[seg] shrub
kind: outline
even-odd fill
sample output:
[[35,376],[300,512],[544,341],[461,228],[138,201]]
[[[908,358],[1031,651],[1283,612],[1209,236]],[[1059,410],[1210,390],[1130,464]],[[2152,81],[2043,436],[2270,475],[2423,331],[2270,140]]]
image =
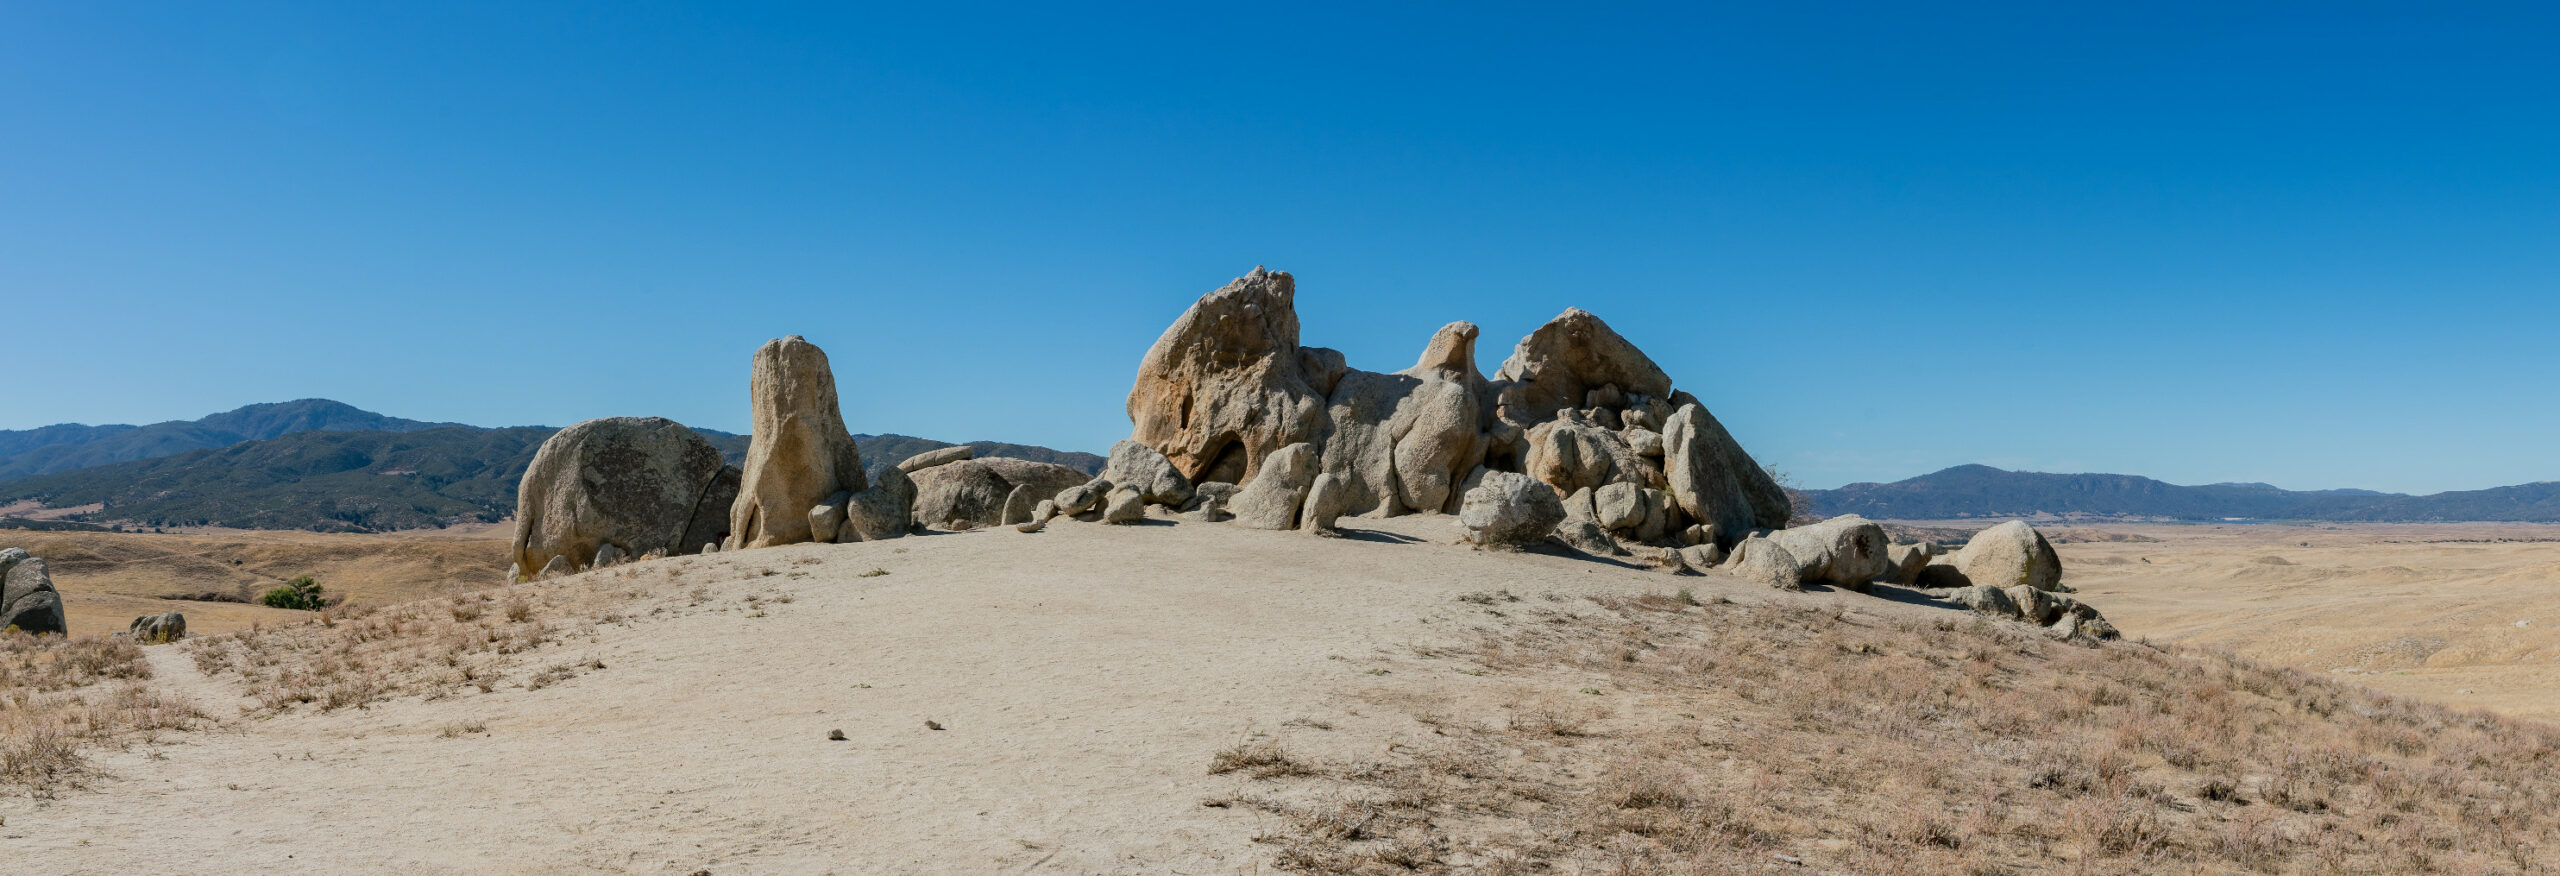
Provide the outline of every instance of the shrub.
[[260,602],[270,607],[292,610],[318,611],[328,606],[328,599],[322,595],[322,586],[306,575],[289,580],[283,587],[272,589],[262,595]]

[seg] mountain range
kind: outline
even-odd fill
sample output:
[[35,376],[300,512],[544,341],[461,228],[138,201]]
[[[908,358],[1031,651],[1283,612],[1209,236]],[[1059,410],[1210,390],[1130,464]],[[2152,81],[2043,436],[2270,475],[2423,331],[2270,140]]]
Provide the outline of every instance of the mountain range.
[[[389,418],[326,399],[244,407],[198,420],[139,426],[61,425],[0,433],[0,507],[30,503],[55,510],[44,525],[222,526],[231,528],[384,531],[503,520],[513,513],[517,482],[553,426],[490,428]],[[1094,454],[983,440],[969,443],[978,455],[1026,458],[1099,473],[1106,460]],[[854,435],[869,468],[880,470],[916,453],[955,445],[910,435]],[[696,429],[734,464],[744,458],[749,438],[744,435]]]
[[1828,516],[1853,513],[1876,519],[1925,520],[2053,516],[2106,519],[2221,520],[2227,519],[2367,522],[2481,521],[2560,522],[2560,483],[2548,482],[2419,496],[2360,490],[2289,491],[2258,482],[2182,486],[2140,476],[2113,474],[2063,474],[2009,471],[1982,465],[1964,465],[1893,483],[1858,483],[1831,490],[1800,491],[1813,513]]

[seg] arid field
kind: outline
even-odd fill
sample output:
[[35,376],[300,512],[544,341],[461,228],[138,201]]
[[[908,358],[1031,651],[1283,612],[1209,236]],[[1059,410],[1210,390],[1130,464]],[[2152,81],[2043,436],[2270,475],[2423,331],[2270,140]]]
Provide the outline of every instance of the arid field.
[[[2483,528],[2132,527],[2123,542],[2065,541],[2070,581],[2124,627],[2126,643],[2068,643],[1902,593],[1781,592],[1730,578],[1457,546],[1449,517],[1356,521],[1344,539],[1159,520],[1124,528],[1063,521],[1036,535],[997,530],[648,561],[512,588],[440,573],[370,583],[350,605],[175,645],[0,654],[0,669],[29,693],[9,751],[0,829],[27,872],[126,872],[136,860],[183,860],[199,872],[1540,872],[2270,872],[2542,872],[2560,860],[2560,730],[2333,686],[2322,655],[2412,636],[2445,640],[2426,656],[2339,680],[2537,713],[2524,686],[2540,622],[2525,598],[2547,545],[2416,541],[2482,537]],[[2203,642],[2318,671],[2297,672],[2140,638]],[[56,581],[76,595],[91,579],[66,563]],[[130,572],[124,591],[157,592]]]
[[[372,604],[399,602],[499,583],[505,574],[509,526],[481,524],[377,535],[210,529],[163,533],[0,531],[0,547],[20,547],[46,560],[63,594],[68,623],[74,634],[120,632],[134,617],[174,610],[186,614],[192,632],[215,633],[250,625],[293,621],[298,614],[255,604],[257,595],[297,576],[311,575],[331,597]],[[216,594],[246,602],[170,598]]]

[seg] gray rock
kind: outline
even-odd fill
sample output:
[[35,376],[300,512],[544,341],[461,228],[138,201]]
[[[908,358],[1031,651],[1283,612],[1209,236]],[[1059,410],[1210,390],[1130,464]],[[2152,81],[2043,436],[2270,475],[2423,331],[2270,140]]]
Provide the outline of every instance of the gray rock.
[[1137,489],[1145,502],[1178,507],[1190,500],[1194,493],[1194,486],[1164,455],[1138,441],[1122,440],[1111,448],[1108,464],[1101,477],[1119,487]]
[[1651,359],[1597,317],[1579,309],[1569,309],[1522,339],[1495,375],[1505,416],[1524,426],[1549,419],[1559,409],[1588,405],[1593,390],[1614,387],[1614,392],[1661,396],[1670,394],[1671,379]]
[[931,450],[908,457],[897,464],[896,468],[902,472],[910,474],[933,467],[974,458],[974,448],[964,445]]
[[2059,584],[2063,574],[2059,558],[2049,542],[2031,526],[2021,521],[2011,521],[1986,529],[1972,538],[1954,561],[1971,582],[2007,588],[2025,585],[2040,590],[2070,592]]
[[2020,606],[2000,588],[1984,586],[1969,586],[1946,591],[1944,599],[1964,606],[1978,613],[1997,617],[2016,618],[2021,616]]
[[[1649,431],[1657,433],[1655,438],[1658,443],[1660,423],[1649,410],[1641,407],[1630,407],[1620,414],[1621,421],[1628,432]],[[1641,446],[1632,434],[1629,439],[1631,444],[1638,445],[1641,453]],[[1651,455],[1659,455],[1658,451]]]
[[1569,517],[1555,529],[1555,537],[1578,552],[1594,556],[1624,556],[1629,552],[1596,523],[1590,520]]
[[1030,520],[1044,523],[1060,515],[1055,502],[1049,499],[1042,499],[1035,505]]
[[1729,572],[1747,580],[1781,590],[1802,590],[1801,582],[1805,579],[1804,567],[1785,548],[1767,538],[1753,537],[1743,540],[1734,547]]
[[1190,511],[1195,509],[1205,502],[1214,502],[1222,507],[1231,502],[1232,496],[1241,489],[1237,484],[1221,482],[1195,484],[1193,499],[1180,506],[1179,510]]
[[1001,523],[1006,502],[1017,486],[1029,486],[1033,495],[1053,495],[1088,482],[1088,474],[1062,465],[1004,457],[987,457],[947,463],[910,474],[916,485],[915,518],[924,525],[957,530],[964,521],[972,529]]
[[129,624],[129,633],[136,642],[146,645],[164,644],[174,642],[186,637],[186,621],[182,613],[174,612],[138,617]]
[[616,565],[624,561],[627,556],[620,548],[609,542],[599,547],[589,568],[598,569]]
[[1014,524],[1016,531],[1022,533],[1036,533],[1042,531],[1046,525],[1046,518],[1041,519],[1035,519]]
[[2020,618],[2036,625],[2051,624],[2064,614],[2065,597],[2027,584],[2021,584],[2001,588],[2017,606]]
[[[1658,458],[1665,456],[1666,448],[1663,435],[1655,430],[1640,428],[1629,428],[1622,433],[1629,446],[1640,456]],[[1639,413],[1630,411],[1628,415],[1633,416]]]
[[1893,545],[1887,549],[1887,571],[1884,579],[1899,586],[1909,587],[1918,584],[1921,573],[1935,554],[1935,546],[1927,543],[1905,545]]
[[67,634],[67,621],[61,597],[51,581],[46,561],[18,548],[0,549],[0,630],[14,629],[33,634]]
[[1678,550],[1684,565],[1693,570],[1703,572],[1720,565],[1725,559],[1724,549],[1712,543],[1686,545]]
[[811,508],[808,512],[812,541],[819,543],[836,543],[839,539],[839,533],[847,514],[846,508],[852,497],[852,492],[840,490],[826,498],[822,503]]
[[1125,525],[1143,522],[1145,502],[1142,493],[1134,487],[1120,486],[1115,488],[1107,495],[1102,521],[1107,524]]
[[1229,507],[1239,525],[1258,529],[1281,530],[1292,529],[1318,471],[1318,453],[1312,444],[1298,443],[1281,448],[1267,458],[1257,475],[1235,495]]
[[1225,511],[1226,497],[1217,495],[1196,496],[1189,509],[1183,512],[1183,519],[1194,522],[1205,523],[1213,523],[1225,521],[1233,516]]
[[705,542],[698,553],[700,555],[708,555],[718,553],[720,549],[719,542]]
[[1645,520],[1646,510],[1642,487],[1632,483],[1618,482],[1601,486],[1592,494],[1597,522],[1606,530],[1633,532]]
[[1065,515],[1075,515],[1098,509],[1107,498],[1113,487],[1112,482],[1104,478],[1096,478],[1090,481],[1065,488],[1054,494],[1054,500],[1058,513]]
[[1640,492],[1645,514],[1633,533],[1636,539],[1650,544],[1666,542],[1677,532],[1683,520],[1674,503],[1666,492],[1648,488]]
[[845,516],[837,534],[838,542],[873,541],[904,537],[914,530],[918,487],[908,474],[893,467],[883,471],[866,489],[851,493],[845,505]]
[[1665,429],[1664,477],[1673,499],[1691,521],[1713,525],[1722,536],[1733,537],[1755,528],[1777,529],[1786,526],[1793,509],[1785,493],[1702,406],[1691,404],[1678,407],[1670,416]]
[[1037,503],[1048,500],[1035,498],[1036,494],[1029,485],[1017,484],[1007,497],[1003,505],[1000,520],[1001,524],[1017,524],[1033,519]]
[[563,555],[555,555],[541,569],[535,576],[536,581],[553,579],[576,573],[576,569],[567,556]]
[[1796,528],[1774,531],[1767,538],[1785,548],[1799,562],[1806,583],[1823,582],[1863,592],[1870,583],[1888,571],[1887,538],[1879,524],[1854,515],[1847,515]]
[[521,569],[541,569],[556,557],[569,557],[572,564],[586,563],[608,542],[638,553],[720,538],[727,532],[728,512],[736,494],[736,469],[722,465],[720,451],[688,427],[664,418],[616,418],[587,420],[555,433],[538,448],[518,486],[518,517],[509,559]]
[[1522,474],[1488,471],[1464,496],[1459,517],[1460,526],[1467,531],[1467,540],[1479,546],[1515,550],[1540,542],[1552,534],[1567,517],[1561,497],[1544,483]]
[[1614,482],[1628,482],[1640,486],[1654,478],[1653,467],[1633,451],[1618,433],[1578,419],[1578,412],[1568,411],[1559,418],[1533,426],[1526,432],[1522,471],[1566,494],[1587,487],[1595,489]]
[[830,363],[822,350],[797,335],[768,342],[755,353],[751,369],[752,435],[730,519],[730,543],[749,548],[801,543],[810,540],[808,511],[838,491],[859,492],[869,487],[857,446],[844,425]]
[[1310,484],[1306,500],[1301,510],[1299,527],[1302,531],[1319,534],[1329,534],[1336,531],[1338,519],[1344,514],[1349,505],[1348,487],[1344,479],[1332,473],[1319,473]]

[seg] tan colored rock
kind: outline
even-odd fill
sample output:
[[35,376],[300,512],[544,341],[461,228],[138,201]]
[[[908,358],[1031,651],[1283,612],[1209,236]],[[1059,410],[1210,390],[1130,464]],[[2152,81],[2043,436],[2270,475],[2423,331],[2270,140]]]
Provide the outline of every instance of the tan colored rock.
[[839,410],[835,381],[825,352],[797,335],[768,342],[754,356],[751,374],[753,431],[737,498],[731,514],[731,539],[744,548],[802,543],[812,539],[807,511],[838,491],[859,492],[869,486],[857,449]]
[[1658,468],[1637,455],[1619,434],[1579,419],[1577,412],[1571,412],[1527,430],[1521,471],[1555,488],[1561,494],[1623,482],[1642,487],[1661,483]]
[[896,467],[901,471],[910,474],[928,468],[974,458],[974,449],[966,445],[940,448],[913,455],[899,462]]
[[883,471],[866,489],[851,493],[845,504],[845,516],[835,539],[840,542],[875,541],[903,537],[911,533],[915,524],[914,510],[919,491],[908,473],[893,467]]
[[1647,515],[1644,491],[1640,486],[1630,483],[1619,482],[1603,485],[1591,493],[1597,520],[1603,529],[1633,533],[1645,520]]
[[1727,538],[1755,529],[1777,529],[1786,526],[1793,509],[1785,493],[1768,474],[1701,405],[1687,403],[1671,413],[1665,433],[1664,476],[1670,495],[1689,520],[1710,525]]
[[1885,579],[1899,586],[1909,587],[1917,584],[1921,573],[1935,554],[1935,545],[1927,543],[1891,546],[1887,551],[1888,569]]
[[1026,484],[1017,484],[1008,496],[1003,504],[999,523],[1004,524],[1016,524],[1034,519],[1034,510],[1038,502],[1047,500],[1040,499],[1031,486]]
[[1884,575],[1888,569],[1888,540],[1880,525],[1855,515],[1845,515],[1800,527],[1773,531],[1767,539],[1785,548],[1799,563],[1806,583],[1821,582],[1863,592],[1872,581]]
[[1724,561],[1726,555],[1724,549],[1711,543],[1689,545],[1678,549],[1685,566],[1694,571],[1704,572],[1713,569]]
[[1473,366],[1473,344],[1479,330],[1472,323],[1454,322],[1439,329],[1413,368],[1390,374],[1353,370],[1344,372],[1330,396],[1326,416],[1331,429],[1322,446],[1322,470],[1344,479],[1350,513],[1371,516],[1444,512],[1453,508],[1458,480],[1481,461],[1487,445],[1483,434],[1485,383]]
[[1977,584],[2007,588],[2024,585],[2040,590],[2070,592],[2060,584],[2063,572],[2058,555],[2043,535],[2024,521],[2011,521],[1987,529],[1974,536],[1960,553],[1955,563],[1968,579]]
[[854,494],[850,491],[838,491],[808,511],[812,541],[820,543],[834,543],[838,540],[839,532],[846,517],[846,507]]
[[1732,552],[1728,571],[1747,580],[1781,590],[1801,590],[1804,577],[1803,567],[1785,548],[1764,537],[1752,537],[1739,542]]
[[1114,488],[1106,499],[1102,522],[1107,524],[1126,525],[1143,522],[1145,503],[1142,492],[1132,487],[1120,486]]
[[1348,491],[1342,478],[1332,473],[1319,473],[1311,482],[1305,502],[1301,509],[1299,527],[1301,531],[1318,534],[1330,534],[1337,530],[1338,520],[1348,508]]
[[1318,472],[1318,456],[1313,445],[1300,443],[1289,445],[1270,455],[1263,469],[1234,496],[1228,507],[1238,525],[1259,529],[1282,530],[1294,528],[1298,514]]
[[735,496],[736,471],[723,465],[720,451],[693,430],[668,419],[616,417],[583,421],[554,434],[537,450],[519,484],[517,521],[510,554],[518,569],[542,569],[555,557],[567,557],[573,565],[589,563],[603,545],[616,545],[621,553],[638,554],[721,538],[727,528],[727,511]]
[[1001,524],[1005,503],[1017,486],[1028,486],[1032,495],[1053,495],[1088,482],[1088,474],[1066,466],[1006,457],[987,457],[955,462],[920,470],[909,475],[917,486],[915,517],[923,525],[957,530],[964,521],[971,528],[982,528]]
[[1294,280],[1289,274],[1259,269],[1200,299],[1162,335],[1144,357],[1126,407],[1133,423],[1132,438],[1160,452],[1189,480],[1243,483],[1258,475],[1265,460],[1288,445],[1321,441],[1326,431],[1325,394],[1308,381],[1294,306]]
[[1523,339],[1495,375],[1503,417],[1524,427],[1546,421],[1561,409],[1592,405],[1594,390],[1609,389],[1596,400],[1624,402],[1623,392],[1662,397],[1670,393],[1671,379],[1647,356],[1594,315],[1574,307],[1565,311]]
[[1070,516],[1098,509],[1108,497],[1114,485],[1106,478],[1095,478],[1089,481],[1064,488],[1053,495],[1057,513]]
[[547,562],[535,576],[536,581],[553,579],[576,573],[578,571],[570,559],[565,555],[555,555]]
[[1481,547],[1514,550],[1528,547],[1550,538],[1567,518],[1562,500],[1552,488],[1530,477],[1516,473],[1488,471],[1471,477],[1475,484],[1464,494],[1458,523],[1467,533],[1466,540]]

